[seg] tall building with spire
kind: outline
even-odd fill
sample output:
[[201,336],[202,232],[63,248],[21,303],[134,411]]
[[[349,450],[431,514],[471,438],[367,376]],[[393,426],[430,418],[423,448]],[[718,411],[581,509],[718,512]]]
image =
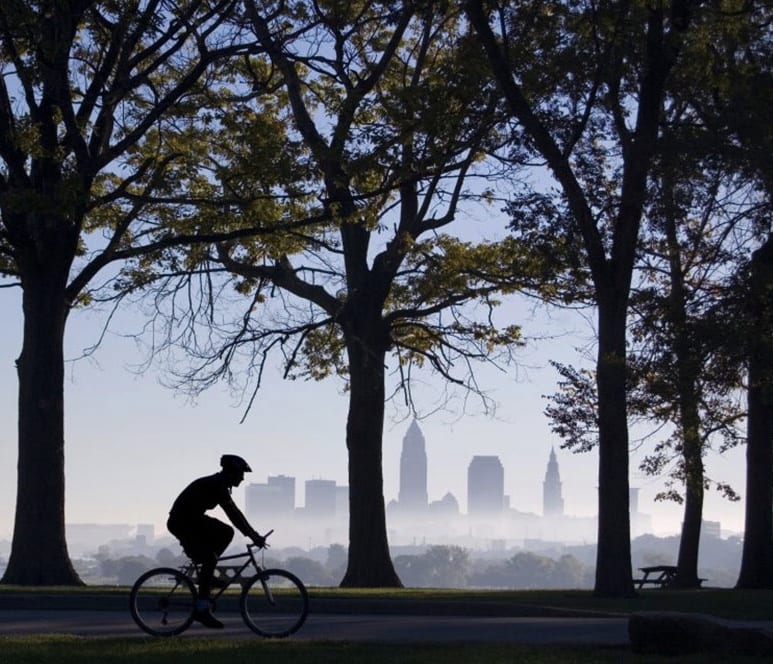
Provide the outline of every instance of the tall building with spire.
[[400,483],[398,501],[401,511],[419,511],[426,510],[428,506],[427,479],[427,459],[425,445],[425,440],[416,420],[414,418],[404,437],[400,462]]
[[554,449],[552,447],[543,484],[543,516],[562,516],[564,513],[564,502],[562,496],[561,483],[558,465]]

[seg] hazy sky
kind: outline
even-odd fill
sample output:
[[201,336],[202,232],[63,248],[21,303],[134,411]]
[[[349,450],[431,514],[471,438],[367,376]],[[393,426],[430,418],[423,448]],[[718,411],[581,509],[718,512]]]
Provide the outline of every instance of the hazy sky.
[[[303,504],[303,480],[321,477],[347,484],[344,434],[347,400],[335,378],[319,383],[281,381],[277,368],[271,371],[246,423],[239,424],[242,411],[224,388],[209,391],[193,404],[161,385],[156,369],[139,376],[126,369],[144,359],[131,340],[112,334],[94,358],[68,363],[65,389],[67,497],[67,522],[152,523],[162,529],[171,501],[190,479],[216,471],[220,453],[237,453],[248,459],[254,471],[246,481],[264,482],[270,473],[296,476],[297,504]],[[495,418],[484,416],[475,400],[467,406],[470,414],[460,419],[458,402],[419,421],[427,443],[429,500],[437,500],[450,490],[466,512],[466,469],[474,454],[499,455],[505,470],[505,489],[515,509],[542,513],[542,483],[551,446],[556,447],[567,513],[582,516],[595,514],[596,454],[575,455],[559,449],[560,441],[550,434],[541,395],[555,391],[556,376],[546,359],[574,360],[575,348],[590,331],[585,321],[565,312],[528,321],[533,304],[508,304],[507,317],[524,324],[531,335],[556,337],[525,348],[519,355],[520,366],[505,374],[487,370],[480,378],[499,405]],[[17,384],[14,362],[21,349],[21,321],[18,291],[0,290],[3,325],[0,335],[0,392],[2,407],[0,459],[0,536],[11,533],[15,502],[17,449]],[[672,503],[652,503],[662,484],[635,471],[640,452],[633,451],[631,484],[640,487],[640,512],[652,514],[654,530],[675,533],[681,520],[681,507]],[[395,420],[401,413],[388,404],[383,456],[386,500],[397,498],[400,446],[410,420]],[[102,318],[86,311],[75,311],[67,326],[67,358],[75,357],[95,340]],[[743,495],[743,449],[721,457],[712,453],[707,460],[710,475],[729,482]],[[707,496],[704,518],[721,521],[724,529],[741,530],[743,522],[743,502],[731,504],[712,493]],[[418,393],[417,406],[430,414],[438,393],[436,384]],[[243,486],[234,493],[236,501],[243,501]],[[259,531],[282,524],[255,524]]]

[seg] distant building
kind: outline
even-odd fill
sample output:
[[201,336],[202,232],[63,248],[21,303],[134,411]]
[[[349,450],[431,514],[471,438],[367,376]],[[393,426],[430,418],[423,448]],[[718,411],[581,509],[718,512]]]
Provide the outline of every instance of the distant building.
[[398,497],[398,501],[401,511],[425,511],[428,505],[427,480],[427,460],[424,437],[415,418],[404,435],[400,464],[400,485]]
[[269,476],[266,483],[254,483],[247,486],[245,491],[246,511],[248,519],[259,519],[267,516],[271,517],[284,518],[291,516],[295,508],[295,478],[282,475]]
[[501,514],[504,508],[504,470],[498,456],[474,456],[468,467],[468,516],[477,516]]
[[543,486],[543,516],[550,517],[559,516],[563,516],[564,512],[564,503],[562,495],[562,484],[560,479],[559,468],[554,449],[551,449]]
[[458,516],[460,511],[457,499],[448,491],[441,500],[434,501],[429,504],[429,508],[432,515],[436,517],[454,517]]
[[335,512],[338,517],[346,516],[349,512],[349,486],[336,486],[336,492],[335,490],[336,499]]
[[68,549],[71,555],[80,555],[98,549],[99,546],[120,541],[125,542],[132,540],[132,531],[136,529],[130,524],[107,524],[85,523],[66,523],[65,527]]
[[639,513],[639,488],[630,487],[629,490],[629,503],[630,523],[631,537],[634,538],[644,534],[652,532],[652,515]]
[[153,524],[137,524],[135,535],[137,541],[149,545],[154,542],[155,534],[155,528]]
[[313,479],[305,481],[305,507],[304,512],[306,516],[331,518],[335,516],[336,512],[336,503],[337,499],[336,484],[335,480]]
[[721,538],[721,522],[714,521],[702,520],[701,535],[703,537],[708,537]]
[[113,540],[128,540],[133,527],[129,524],[108,524],[86,523],[67,523],[65,527],[68,543],[71,541],[82,541],[92,543],[104,543]]

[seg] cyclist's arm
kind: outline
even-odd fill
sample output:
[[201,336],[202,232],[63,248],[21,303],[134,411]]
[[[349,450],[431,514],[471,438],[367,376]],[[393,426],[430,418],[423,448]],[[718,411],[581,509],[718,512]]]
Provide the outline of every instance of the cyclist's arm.
[[232,523],[242,534],[251,539],[257,544],[263,545],[264,539],[250,524],[244,515],[229,496],[221,504],[221,506]]

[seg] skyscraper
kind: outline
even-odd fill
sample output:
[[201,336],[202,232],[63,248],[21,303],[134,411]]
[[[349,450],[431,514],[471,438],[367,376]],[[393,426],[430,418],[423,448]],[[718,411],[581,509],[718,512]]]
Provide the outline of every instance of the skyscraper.
[[505,505],[504,492],[504,470],[498,456],[474,456],[468,468],[468,515],[473,516],[501,514]]
[[292,514],[295,508],[295,478],[282,475],[268,477],[267,483],[253,483],[248,485],[245,490],[246,506],[246,514],[249,519],[260,519],[269,516],[273,518],[287,518]]
[[561,490],[562,484],[560,478],[558,465],[554,449],[551,449],[543,486],[543,516],[562,516],[564,513],[564,503]]
[[427,480],[427,460],[424,437],[415,418],[404,435],[400,464],[400,485],[398,497],[398,502],[401,510],[414,511],[426,510],[428,505]]
[[336,484],[335,480],[313,479],[305,481],[305,512],[306,516],[310,516],[330,518],[334,517],[336,512]]

